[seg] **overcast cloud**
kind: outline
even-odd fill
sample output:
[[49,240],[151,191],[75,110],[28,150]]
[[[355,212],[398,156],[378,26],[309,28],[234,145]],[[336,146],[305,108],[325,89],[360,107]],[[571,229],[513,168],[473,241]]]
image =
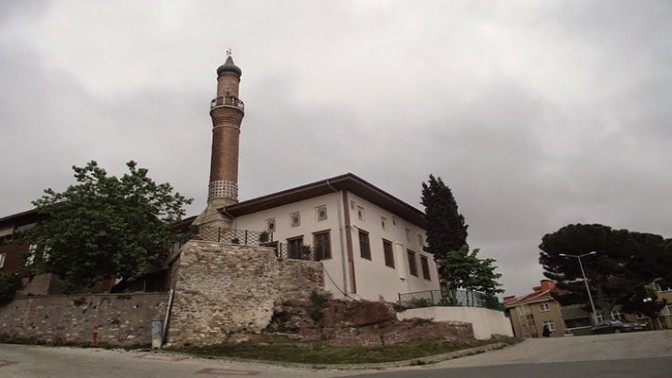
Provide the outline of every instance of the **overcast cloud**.
[[60,191],[73,182],[71,166],[96,160],[112,174],[123,174],[125,161],[136,160],[158,181],[168,181],[180,192],[196,199],[187,212],[196,216],[206,205],[212,123],[207,112],[216,88],[216,68],[224,62],[229,46],[243,72],[240,96],[247,106],[241,134],[240,196],[243,200],[348,172],[352,172],[418,208],[421,184],[432,172],[449,184],[469,225],[469,243],[497,261],[507,295],[524,294],[543,277],[537,260],[540,237],[569,223],[597,223],[672,237],[671,162],[672,74],[672,3],[661,1],[517,1],[513,0],[413,1],[39,1],[0,1],[0,127],[2,132],[0,217],[27,210],[48,186]]

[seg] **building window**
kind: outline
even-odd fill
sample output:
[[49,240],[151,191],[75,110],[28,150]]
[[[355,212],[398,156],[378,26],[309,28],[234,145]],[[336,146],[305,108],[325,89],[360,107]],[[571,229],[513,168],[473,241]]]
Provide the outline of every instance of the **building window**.
[[660,292],[667,291],[672,291],[672,283],[668,283],[662,282],[658,284],[658,288]]
[[550,307],[549,303],[545,302],[539,304],[540,312],[545,312],[550,311]]
[[420,247],[420,248],[424,247],[424,239],[422,235],[420,234],[417,235],[418,244]]
[[391,242],[387,240],[383,239],[383,249],[384,253],[385,265],[392,268],[395,268],[394,256],[393,251],[393,247],[392,242]]
[[423,278],[427,280],[431,280],[430,271],[429,269],[428,258],[424,256],[421,256],[421,265],[423,276]]
[[359,231],[359,238],[360,254],[362,258],[366,259],[371,260],[371,254],[369,240],[369,236],[367,232],[360,230]]
[[392,221],[393,226],[396,226],[397,224],[397,219],[398,218],[394,217],[393,216]]
[[42,253],[42,257],[43,261],[45,261],[49,260],[51,248],[50,246],[45,246]]
[[291,259],[302,259],[303,240],[303,236],[299,236],[291,239],[287,239],[287,247],[288,245],[287,257]]
[[295,212],[290,214],[290,221],[291,227],[298,227],[301,225],[301,221],[300,214],[299,212]]
[[37,249],[38,246],[35,244],[30,244],[27,257],[26,260],[26,264],[24,265],[28,266],[32,265],[34,262],[34,260]]
[[523,316],[531,314],[531,308],[527,305],[522,305],[524,306],[520,306],[516,309],[518,309],[518,314],[521,316]]
[[353,211],[354,209],[355,211],[356,205],[355,201],[350,201],[350,207]]
[[316,208],[316,217],[318,222],[328,220],[327,207],[323,205]]
[[407,250],[407,254],[409,267],[409,273],[417,277],[418,275],[416,259],[416,253],[410,250]]
[[662,309],[661,314],[667,316],[672,316],[672,304],[668,304]]
[[387,219],[385,217],[381,217],[381,227],[383,231],[387,230]]
[[548,330],[552,332],[557,330],[556,329],[555,326],[554,321],[544,321],[543,323],[548,329]]
[[618,310],[616,310],[611,312],[611,318],[614,320],[618,320],[625,321],[626,319],[625,314],[622,313]]
[[273,234],[276,230],[276,222],[275,218],[271,218],[266,220],[266,230],[269,234]]
[[411,230],[407,228],[405,230],[406,236],[406,240],[409,241],[410,241],[410,238]]
[[357,214],[358,218],[360,221],[364,221],[365,219],[365,211],[363,207],[359,206],[357,206]]
[[330,231],[325,231],[313,234],[313,242],[315,255],[315,259],[318,261],[331,258],[330,237]]
[[6,255],[6,253],[0,253],[0,268],[3,268],[4,266]]

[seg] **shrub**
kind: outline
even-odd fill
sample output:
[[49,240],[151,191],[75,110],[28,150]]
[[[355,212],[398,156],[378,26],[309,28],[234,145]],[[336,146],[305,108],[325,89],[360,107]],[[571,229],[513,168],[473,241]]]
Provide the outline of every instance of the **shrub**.
[[20,278],[17,273],[5,272],[0,274],[0,305],[2,305],[11,302],[14,297],[17,290],[21,288],[22,284]]

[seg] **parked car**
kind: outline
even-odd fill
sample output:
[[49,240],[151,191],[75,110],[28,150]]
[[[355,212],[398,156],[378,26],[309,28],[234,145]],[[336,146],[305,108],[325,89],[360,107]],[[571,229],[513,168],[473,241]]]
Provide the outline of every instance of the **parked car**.
[[599,323],[595,326],[590,329],[593,334],[616,333],[627,332],[642,331],[646,329],[647,325],[643,323],[636,323],[624,322],[617,320],[608,320]]

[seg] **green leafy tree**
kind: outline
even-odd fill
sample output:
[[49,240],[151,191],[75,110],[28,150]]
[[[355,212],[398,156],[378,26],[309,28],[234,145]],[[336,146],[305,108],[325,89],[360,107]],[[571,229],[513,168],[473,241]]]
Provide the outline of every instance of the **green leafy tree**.
[[450,251],[445,258],[441,259],[439,263],[444,274],[444,280],[449,290],[450,289],[462,288],[482,292],[488,295],[492,295],[503,292],[497,280],[501,278],[501,274],[495,272],[496,266],[493,265],[496,260],[490,259],[478,259],[479,249],[474,249],[471,253],[465,244],[463,247],[456,251]]
[[91,287],[102,278],[115,277],[132,281],[148,269],[163,262],[171,246],[177,238],[168,230],[168,223],[181,219],[184,214],[183,206],[193,201],[173,191],[172,186],[167,183],[157,184],[147,176],[148,170],[137,166],[133,160],[127,163],[129,172],[120,177],[110,176],[92,160],[84,167],[73,166],[77,183],[60,193],[48,188],[41,198],[33,202],[39,213],[45,215],[44,220],[28,231],[27,239],[45,249],[44,258],[34,268],[41,272],[55,272],[60,274],[68,288]]
[[596,224],[576,224],[566,226],[553,233],[545,235],[542,239],[540,256],[539,260],[543,267],[545,276],[558,283],[559,288],[569,291],[569,295],[558,296],[558,300],[565,303],[569,301],[587,304],[589,300],[585,288],[579,264],[576,258],[561,256],[562,255],[581,255],[595,251],[596,255],[588,255],[581,259],[595,304],[607,317],[616,305],[621,305],[632,311],[647,313],[653,313],[664,306],[664,302],[654,300],[650,302],[643,299],[651,298],[645,287],[661,275],[664,270],[660,265],[664,258],[665,240],[658,235],[620,230],[615,230],[607,226]]
[[427,183],[422,182],[422,195],[421,204],[425,206],[425,211],[427,223],[427,246],[424,250],[431,253],[438,259],[443,259],[452,251],[459,251],[463,246],[467,246],[467,230],[468,226],[465,223],[465,219],[459,212],[457,203],[450,188],[445,185],[440,177],[435,178],[431,173]]

